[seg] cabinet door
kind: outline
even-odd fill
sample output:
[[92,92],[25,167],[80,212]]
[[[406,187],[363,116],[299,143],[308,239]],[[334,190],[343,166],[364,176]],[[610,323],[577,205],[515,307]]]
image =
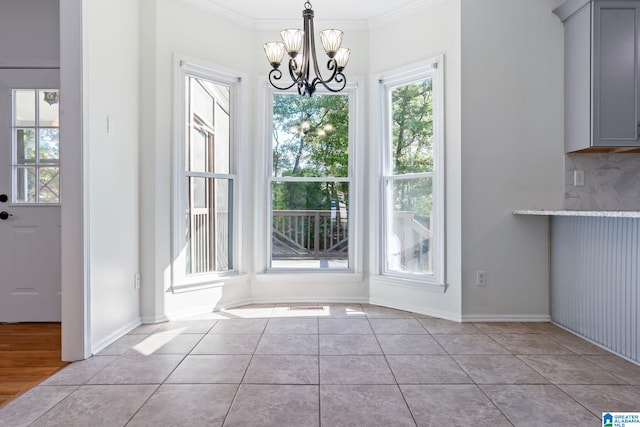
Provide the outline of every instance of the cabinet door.
[[640,117],[638,110],[639,91],[638,78],[638,28],[640,8],[640,1],[594,2],[593,25],[593,142],[593,146],[633,146],[640,145],[638,138],[639,133]]

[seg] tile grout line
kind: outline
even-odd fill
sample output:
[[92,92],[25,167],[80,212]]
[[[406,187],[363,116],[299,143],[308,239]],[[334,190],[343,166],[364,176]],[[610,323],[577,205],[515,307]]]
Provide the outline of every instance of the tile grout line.
[[[513,426],[515,425],[511,420],[493,400],[487,394],[468,371],[456,360],[453,354],[452,354],[434,338],[434,339],[442,348],[445,352],[453,361],[465,374],[476,388],[476,389],[480,391],[500,414]],[[489,336],[483,329],[478,328],[481,332],[482,335]],[[500,347],[507,351],[513,356],[509,350],[503,347],[503,346],[496,342]],[[488,356],[496,356],[494,355],[485,355]],[[474,325],[476,328],[478,326]]]
[[[160,388],[161,386],[166,384],[167,379],[171,376],[182,363],[186,359],[202,340],[206,337],[208,333],[218,322],[218,320],[216,320],[211,326],[193,346],[182,358],[165,378],[161,382],[149,396],[132,415],[129,419],[125,424],[125,426],[131,423],[131,422],[140,411],[149,401],[156,393]],[[147,335],[149,338],[153,333]],[[124,352],[120,357],[124,356]]]
[[367,320],[378,345],[380,348],[385,361],[389,370],[395,381],[395,385],[400,393],[406,407],[415,425],[418,426],[418,424],[414,414],[410,407],[402,390],[395,374],[392,369],[386,354],[383,349],[379,341],[378,336],[368,315],[366,315]]
[[266,329],[272,317],[273,311],[267,319],[261,333],[259,338],[248,362],[241,379],[232,398],[228,408],[223,418],[221,425],[222,427],[226,423],[227,419],[236,400],[240,389],[242,385],[252,361],[256,351],[264,335]]

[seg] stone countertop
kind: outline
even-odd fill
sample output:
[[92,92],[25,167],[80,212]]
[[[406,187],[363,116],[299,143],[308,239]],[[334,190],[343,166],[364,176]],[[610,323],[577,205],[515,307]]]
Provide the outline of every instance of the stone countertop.
[[586,217],[598,217],[621,218],[640,218],[640,211],[590,211],[568,210],[550,210],[541,209],[537,210],[514,210],[512,214],[519,215],[550,216],[563,216]]

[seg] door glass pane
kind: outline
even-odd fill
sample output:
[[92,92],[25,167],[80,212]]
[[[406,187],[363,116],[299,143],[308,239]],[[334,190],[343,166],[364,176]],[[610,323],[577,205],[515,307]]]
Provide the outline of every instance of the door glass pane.
[[423,178],[390,180],[386,187],[390,187],[391,205],[387,213],[387,227],[386,250],[387,270],[391,271],[411,273],[433,273],[431,248],[432,212],[432,177]]
[[17,164],[33,164],[36,160],[36,146],[35,129],[15,129],[16,149],[16,158]]
[[44,127],[59,127],[59,92],[56,90],[49,90],[47,91],[39,91],[39,126]]
[[39,134],[40,137],[39,154],[41,164],[51,163],[56,164],[59,162],[59,129],[47,128],[43,129],[40,129]]
[[277,177],[290,176],[303,177],[301,176],[318,177],[327,176],[348,177],[349,131],[349,110],[348,95],[324,95],[317,94],[312,97],[302,97],[296,94],[276,94],[273,98],[273,136],[272,140],[273,160],[273,176]]
[[60,201],[59,194],[60,196],[59,185],[59,167],[43,167],[39,169],[39,175],[38,179],[39,185],[39,203],[59,203]]
[[22,203],[47,204],[60,202],[60,186],[59,125],[58,121],[59,109],[59,91],[55,89],[49,90],[41,89],[35,90],[18,89],[12,91],[13,95],[14,118],[13,129],[13,185],[16,190],[13,202]]
[[16,187],[15,191],[16,197],[16,202],[21,203],[36,203],[36,167],[16,167],[14,170],[15,175],[14,180]]
[[392,147],[392,166],[394,174],[426,172],[433,171],[433,153],[432,149],[433,129],[433,95],[432,78],[427,79],[395,88],[392,92],[392,112],[391,125],[393,146]]
[[271,266],[277,268],[348,269],[348,239],[349,223],[348,219],[349,184],[345,182],[273,182],[272,187],[272,228],[271,249],[272,259]]
[[36,91],[32,90],[16,90],[14,99],[15,105],[14,117],[15,119],[14,126],[36,126],[36,106],[35,102],[36,98],[35,95]]
[[220,179],[196,177],[188,177],[189,204],[186,212],[187,216],[186,240],[187,246],[186,261],[186,274],[193,274],[217,271],[224,271],[232,269],[230,232],[232,228],[232,217],[231,213],[232,199],[232,182],[228,179]]

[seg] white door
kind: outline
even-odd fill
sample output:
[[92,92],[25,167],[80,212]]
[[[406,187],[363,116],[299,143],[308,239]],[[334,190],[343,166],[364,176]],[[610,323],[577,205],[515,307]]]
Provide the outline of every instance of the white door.
[[60,199],[59,148],[59,70],[27,70],[5,69],[0,71],[0,251],[0,322],[60,321],[61,303],[60,288]]

